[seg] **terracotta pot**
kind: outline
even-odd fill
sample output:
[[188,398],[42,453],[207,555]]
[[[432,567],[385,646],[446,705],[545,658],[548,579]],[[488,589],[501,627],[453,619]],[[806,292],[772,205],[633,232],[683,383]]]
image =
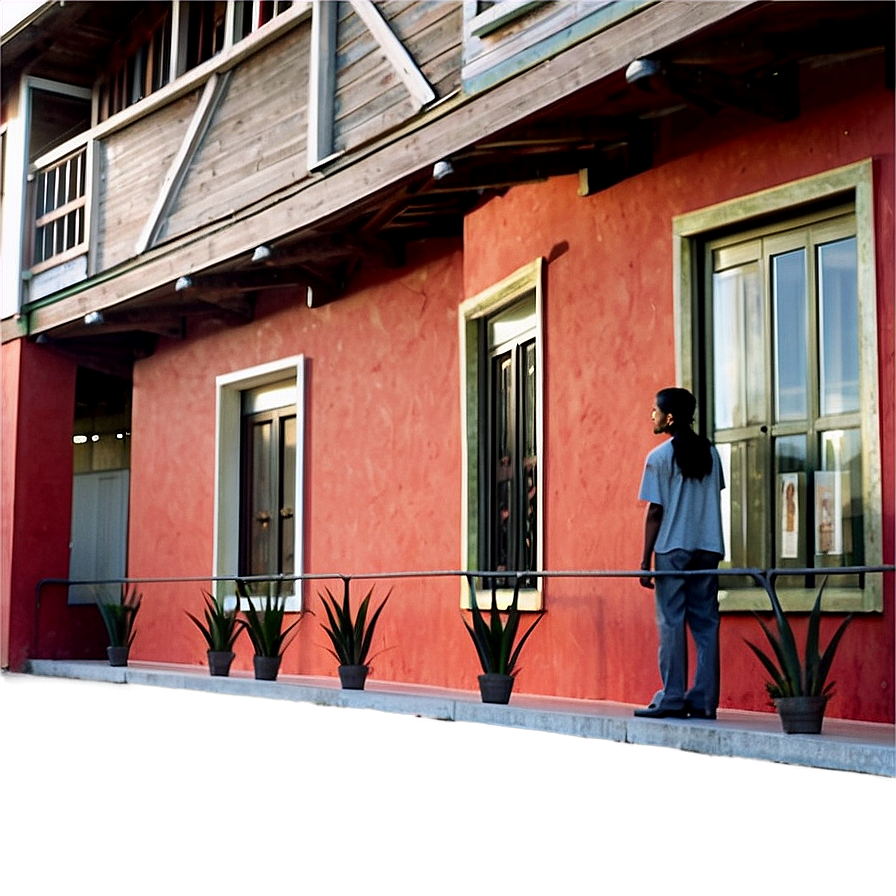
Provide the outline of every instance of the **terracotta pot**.
[[107,655],[110,666],[123,667],[128,665],[129,646],[107,646]]
[[821,732],[826,705],[828,697],[824,696],[798,696],[796,697],[776,698],[774,701],[780,717],[783,729],[788,734],[817,734]]
[[282,657],[280,656],[272,657],[255,655],[253,659],[255,676],[255,679],[259,680],[274,681],[277,677]]
[[341,685],[343,689],[363,690],[369,669],[367,665],[340,665],[338,669]]
[[208,650],[207,654],[210,676],[220,676],[225,677],[229,676],[230,667],[235,656],[234,652],[230,651],[218,651]]
[[513,676],[496,673],[486,673],[478,677],[482,702],[496,704],[507,704],[510,698],[514,682]]

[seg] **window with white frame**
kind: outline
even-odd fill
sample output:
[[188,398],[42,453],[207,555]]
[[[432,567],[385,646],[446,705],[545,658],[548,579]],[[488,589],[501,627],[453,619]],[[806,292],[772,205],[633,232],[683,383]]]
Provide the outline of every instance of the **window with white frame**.
[[[876,358],[876,318],[873,258],[873,221],[869,213],[870,169],[854,167],[764,194],[757,201],[766,210],[758,227],[755,214],[738,225],[738,208],[745,215],[757,207],[756,197],[710,211],[702,221],[707,229],[681,241],[683,268],[703,266],[704,276],[691,278],[690,299],[682,292],[680,312],[691,339],[682,339],[682,359],[690,355],[691,384],[701,397],[700,420],[720,452],[728,488],[722,493],[728,568],[822,569],[880,564],[881,511]],[[831,575],[825,592],[828,609],[880,609],[880,584],[875,576]],[[786,607],[808,609],[820,583],[819,576],[781,573],[777,586]],[[721,607],[735,609],[767,605],[748,580],[723,576]],[[701,226],[700,212],[676,221],[679,232]],[[852,186],[842,192],[829,188],[842,182]]]
[[[483,579],[480,600],[490,602],[489,588],[497,587],[501,605],[509,602],[515,578],[500,573],[541,569],[542,550],[541,533],[543,515],[541,451],[542,437],[542,339],[541,335],[542,263],[540,258],[489,289],[463,303],[460,310],[462,391],[464,417],[463,508],[463,562],[466,569],[496,574]],[[540,609],[543,601],[538,578],[522,577],[519,606],[523,609]]]
[[[216,518],[214,571],[216,576],[270,576],[276,593],[287,597],[287,610],[301,610],[301,588],[292,582],[276,583],[279,576],[302,575],[303,518],[304,366],[300,356],[217,377],[217,411]],[[226,586],[220,593],[232,596],[232,590]]]

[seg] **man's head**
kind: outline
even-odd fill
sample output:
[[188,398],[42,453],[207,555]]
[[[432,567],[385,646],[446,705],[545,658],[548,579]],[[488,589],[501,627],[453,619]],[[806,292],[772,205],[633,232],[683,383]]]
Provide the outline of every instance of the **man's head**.
[[692,393],[685,389],[671,387],[660,390],[656,395],[655,404],[652,413],[655,434],[673,433],[680,427],[689,427],[693,421],[696,408],[696,400]]

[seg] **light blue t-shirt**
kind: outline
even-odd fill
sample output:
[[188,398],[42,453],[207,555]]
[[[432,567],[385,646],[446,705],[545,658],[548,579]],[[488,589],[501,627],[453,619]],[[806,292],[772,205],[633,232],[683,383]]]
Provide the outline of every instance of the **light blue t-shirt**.
[[713,461],[712,470],[701,480],[684,478],[674,459],[672,439],[652,450],[647,457],[638,499],[663,506],[663,515],[657,540],[654,549],[655,553],[666,553],[675,549],[712,551],[724,555],[724,542],[721,517],[720,494],[725,485],[721,462],[715,447],[711,447]]

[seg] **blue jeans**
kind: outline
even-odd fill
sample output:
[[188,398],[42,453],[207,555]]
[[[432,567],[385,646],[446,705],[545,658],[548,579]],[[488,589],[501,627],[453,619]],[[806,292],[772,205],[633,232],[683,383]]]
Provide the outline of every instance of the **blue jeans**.
[[[659,665],[663,688],[654,695],[652,705],[671,710],[687,708],[697,711],[715,712],[719,698],[719,632],[718,577],[714,575],[681,577],[661,576],[655,578],[656,617],[660,640]],[[722,557],[717,553],[699,550],[692,551],[675,550],[655,555],[656,571],[716,569]],[[696,648],[696,667],[693,686],[688,690],[688,657],[686,627],[690,629]]]

